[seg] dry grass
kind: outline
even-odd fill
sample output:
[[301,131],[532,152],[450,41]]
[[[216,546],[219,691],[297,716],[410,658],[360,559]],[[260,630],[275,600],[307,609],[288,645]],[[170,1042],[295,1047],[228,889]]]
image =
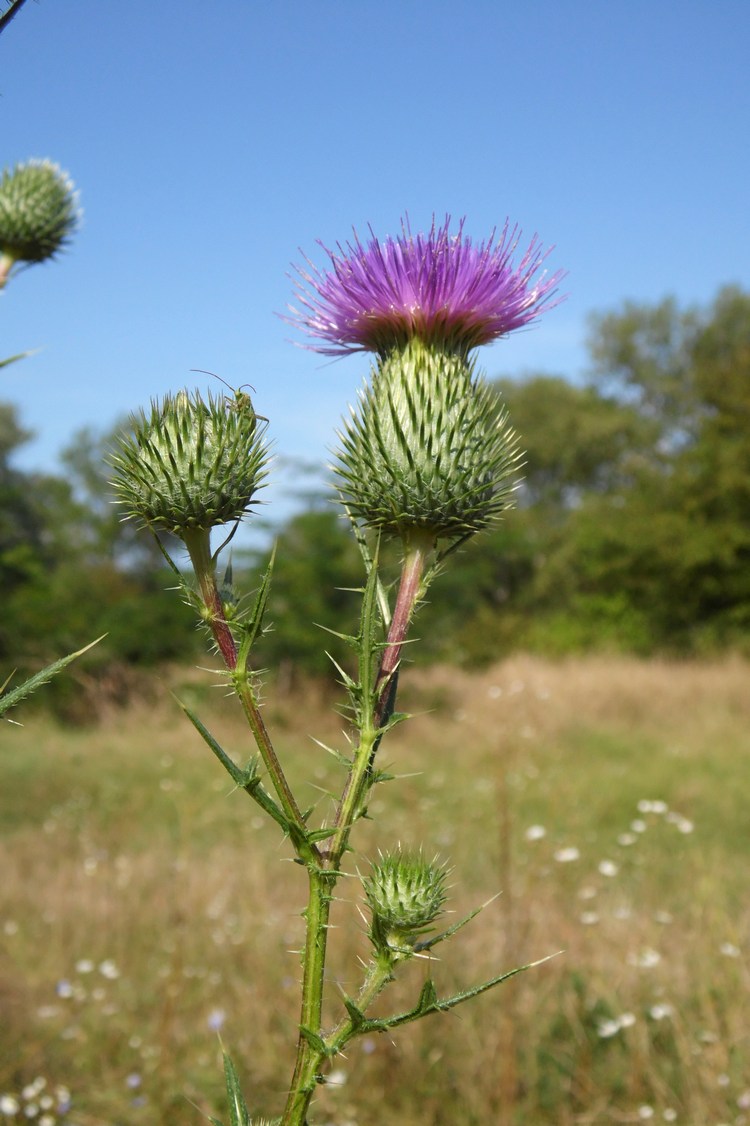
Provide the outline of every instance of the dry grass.
[[[412,1004],[428,968],[443,993],[560,949],[565,953],[450,1015],[356,1044],[339,1069],[347,1083],[320,1091],[314,1121],[338,1126],[619,1123],[651,1120],[703,1126],[750,1121],[748,986],[750,836],[746,779],[750,753],[750,667],[738,661],[709,665],[594,659],[555,663],[517,657],[477,676],[439,668],[405,676],[403,703],[416,717],[393,732],[382,757],[401,778],[380,788],[372,803],[373,822],[361,826],[356,864],[398,840],[448,857],[455,869],[452,909],[463,913],[501,890],[502,894],[428,966],[414,964],[383,1000],[384,1009]],[[80,1126],[196,1124],[222,1112],[217,1025],[241,1072],[249,1101],[261,1114],[277,1111],[289,1070],[296,1018],[304,877],[275,831],[243,794],[233,794],[219,768],[166,695],[158,704],[111,717],[101,729],[80,733],[34,718],[25,729],[4,728],[0,755],[5,783],[0,801],[0,1091],[17,1092],[38,1074],[72,1089],[73,1108],[60,1120]],[[340,727],[311,695],[293,709],[268,706],[268,718],[293,777],[324,816],[340,770],[307,736],[342,746]],[[353,990],[357,983],[357,957],[367,954],[356,879],[341,883],[330,978]],[[199,690],[192,678],[182,686],[227,748],[245,757],[246,737],[231,704]],[[575,847],[578,860],[555,859]]]

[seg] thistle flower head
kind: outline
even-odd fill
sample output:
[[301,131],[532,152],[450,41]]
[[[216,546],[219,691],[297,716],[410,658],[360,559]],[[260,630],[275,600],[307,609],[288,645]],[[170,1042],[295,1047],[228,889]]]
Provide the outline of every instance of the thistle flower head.
[[360,403],[339,435],[341,446],[334,468],[342,497],[355,519],[363,525],[406,538],[414,528],[439,537],[456,538],[479,532],[509,507],[516,484],[520,452],[514,431],[508,426],[506,412],[491,389],[474,375],[472,364],[451,353],[431,348],[416,338],[401,350],[395,351],[377,365],[360,396]]
[[186,532],[201,531],[241,518],[256,502],[254,498],[266,475],[267,451],[264,441],[264,430],[250,404],[238,404],[224,396],[203,398],[184,391],[152,403],[150,415],[143,413],[133,419],[133,433],[119,439],[119,446],[110,459],[117,475],[112,483],[127,515],[185,538]]
[[354,233],[354,241],[332,251],[324,247],[331,265],[325,273],[308,262],[308,269],[298,267],[297,296],[303,311],[293,310],[290,320],[314,339],[313,349],[330,356],[369,350],[382,356],[414,337],[466,356],[472,348],[485,344],[533,321],[551,301],[563,273],[547,276],[541,267],[547,256],[534,236],[517,265],[513,260],[521,233],[506,222],[501,234],[475,245],[463,232],[464,219],[452,234],[449,216],[440,227],[433,222],[428,234],[413,235],[405,218],[400,236],[379,241],[374,235],[364,245]]
[[0,254],[13,262],[41,262],[52,257],[68,243],[80,219],[77,194],[70,179],[57,165],[47,160],[33,160],[23,164],[18,164],[13,170],[5,169],[0,180]]
[[444,866],[425,860],[421,854],[409,854],[398,851],[382,857],[372,868],[371,874],[364,882],[365,895],[373,916],[371,936],[377,946],[409,946],[434,923],[441,912],[446,899],[445,884],[447,872]]

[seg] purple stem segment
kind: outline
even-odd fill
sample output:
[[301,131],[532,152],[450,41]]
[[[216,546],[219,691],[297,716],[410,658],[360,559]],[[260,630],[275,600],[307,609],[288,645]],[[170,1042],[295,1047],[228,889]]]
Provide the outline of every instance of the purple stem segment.
[[[419,536],[413,534],[407,545],[395,607],[388,634],[387,645],[382,658],[377,681],[377,688],[383,688],[396,672],[418,597],[423,575],[426,555],[432,546],[433,538],[431,534]],[[376,728],[382,725],[393,706],[395,693],[384,690],[379,699],[374,716]]]

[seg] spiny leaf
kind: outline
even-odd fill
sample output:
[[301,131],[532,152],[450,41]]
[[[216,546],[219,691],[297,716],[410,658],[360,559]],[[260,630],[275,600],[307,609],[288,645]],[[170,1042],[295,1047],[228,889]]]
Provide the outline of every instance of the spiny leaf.
[[382,649],[382,642],[378,636],[382,631],[382,620],[378,610],[378,587],[377,554],[369,573],[363,596],[359,642],[360,646],[359,679],[362,700],[365,707],[369,708],[374,700],[376,693],[376,657]]
[[103,635],[85,647],[54,662],[41,670],[15,689],[0,696],[0,716],[24,699],[31,695],[34,691],[51,680],[73,661],[88,651],[107,635]]
[[352,1035],[356,1035],[358,1030],[366,1020],[363,1012],[350,998],[345,996],[343,1000],[344,1005],[349,1015],[352,1026]]
[[300,1026],[300,1033],[302,1036],[316,1052],[324,1056],[330,1053],[324,1040],[316,1033],[304,1026]]
[[243,636],[238,655],[238,667],[244,670],[251,649],[261,628],[270,592],[271,580],[276,552],[276,545],[274,545],[268,564],[261,581],[252,610],[243,624]]
[[328,827],[310,831],[307,838],[310,843],[316,843],[320,841],[328,839],[335,834],[335,828],[331,827]]
[[252,1126],[249,1112],[242,1093],[236,1071],[228,1054],[224,1052],[224,1065],[227,1093],[229,1098],[230,1126]]
[[32,354],[31,350],[23,353],[16,354],[7,358],[0,360],[0,368],[1,368],[19,360],[27,357]]
[[429,979],[423,986],[418,1003],[413,1009],[389,1017],[366,1020],[361,1024],[360,1033],[383,1032],[414,1021],[437,1012],[445,1012],[468,1000],[485,992],[524,971],[542,964],[558,954],[554,954],[504,973],[477,986],[443,999],[438,998],[433,982]]
[[471,921],[493,900],[491,900],[477,908],[447,929],[439,934],[423,941],[416,943],[414,947],[415,953],[430,949],[439,943],[450,937]]
[[[247,793],[278,823],[286,835],[292,836],[292,827],[281,809],[262,785],[255,761],[251,762],[245,769],[239,767],[223,749],[214,737],[189,707],[176,698],[179,705],[190,721],[229,774],[236,786]],[[295,833],[295,840],[298,842],[302,840],[299,833]]]
[[240,768],[223,749],[219,743],[187,705],[177,699],[177,702],[190,721],[229,774],[235,784],[243,789],[248,783],[246,779],[248,773]]

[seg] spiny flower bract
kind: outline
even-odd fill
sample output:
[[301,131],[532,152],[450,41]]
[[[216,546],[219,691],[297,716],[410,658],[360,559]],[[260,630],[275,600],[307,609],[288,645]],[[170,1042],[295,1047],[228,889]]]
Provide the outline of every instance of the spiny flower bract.
[[317,342],[309,346],[328,356],[369,350],[382,356],[415,336],[466,355],[473,348],[490,342],[532,322],[549,304],[563,273],[548,276],[541,268],[546,256],[535,235],[516,266],[513,259],[521,233],[507,222],[499,235],[477,244],[464,234],[464,219],[452,234],[449,216],[440,227],[434,221],[428,233],[413,235],[407,219],[403,220],[401,235],[379,241],[371,231],[371,239],[363,244],[355,233],[353,241],[333,251],[322,245],[331,262],[325,273],[308,261],[309,269],[295,267],[300,279],[295,286],[303,311],[292,309],[291,321]]
[[440,914],[446,899],[445,886],[447,872],[444,866],[426,861],[420,853],[414,854],[398,852],[382,856],[372,868],[371,874],[364,882],[364,891],[373,916],[371,936],[376,946],[391,945],[391,935],[398,942],[411,942],[431,926]]
[[377,366],[360,396],[360,403],[339,435],[341,446],[335,466],[341,496],[356,521],[389,534],[404,535],[411,529],[421,529],[438,537],[457,538],[480,531],[509,507],[515,487],[520,456],[517,440],[497,395],[473,374],[473,366],[453,354],[429,348],[415,338],[402,351],[394,352]]

